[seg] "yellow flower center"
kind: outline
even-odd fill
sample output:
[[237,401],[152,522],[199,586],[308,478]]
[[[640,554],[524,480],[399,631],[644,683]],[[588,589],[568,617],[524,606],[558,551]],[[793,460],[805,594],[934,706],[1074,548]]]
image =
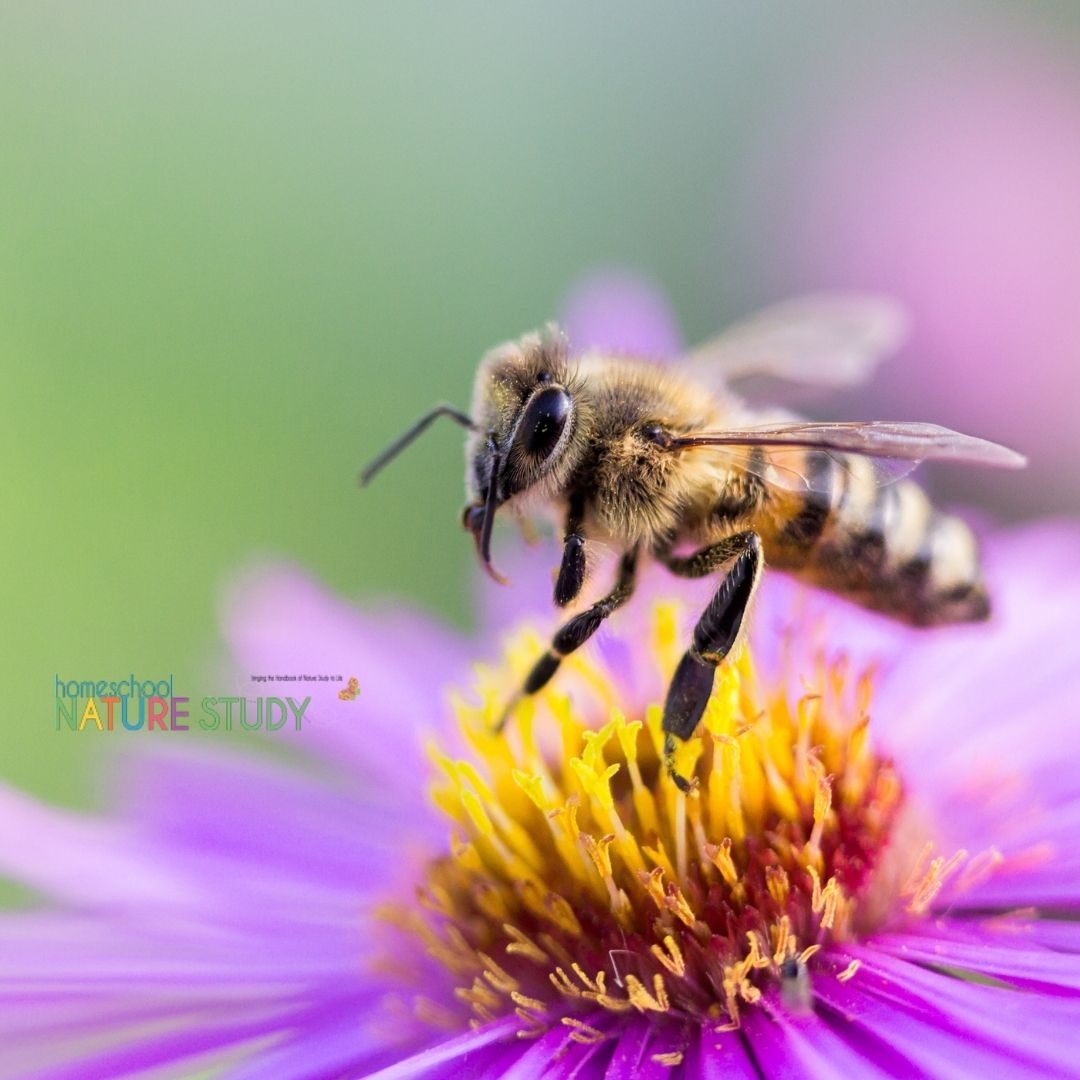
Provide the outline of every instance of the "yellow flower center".
[[[798,697],[758,679],[749,649],[721,668],[699,734],[678,750],[678,771],[701,781],[693,796],[680,793],[661,768],[662,731],[659,703],[630,718],[619,708],[611,676],[582,654],[569,658],[555,688],[520,708],[506,733],[494,735],[491,728],[510,686],[528,667],[540,643],[525,636],[511,647],[509,671],[481,673],[482,706],[455,705],[470,754],[459,757],[432,748],[439,773],[431,794],[453,825],[449,854],[430,863],[416,909],[388,908],[385,916],[406,929],[458,980],[455,1002],[420,1000],[416,1009],[425,1019],[480,1023],[515,1011],[525,1038],[564,1022],[582,1042],[602,1035],[579,1017],[600,1010],[713,1020],[719,1030],[739,1025],[740,1010],[757,1002],[771,983],[795,999],[822,945],[870,930],[894,910],[903,889],[889,837],[895,832],[904,791],[890,763],[876,755],[868,740],[870,677],[849,678],[843,662],[818,661]],[[956,862],[926,861],[926,851],[909,869],[908,910],[924,911]],[[672,673],[682,644],[673,607],[655,608],[650,653],[663,676]]]

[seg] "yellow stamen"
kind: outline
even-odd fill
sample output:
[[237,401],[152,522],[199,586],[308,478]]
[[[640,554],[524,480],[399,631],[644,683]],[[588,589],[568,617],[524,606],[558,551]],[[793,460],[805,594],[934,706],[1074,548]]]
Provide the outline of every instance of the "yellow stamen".
[[671,1051],[658,1053],[651,1055],[651,1060],[661,1065],[669,1067],[675,1067],[683,1063],[684,1055],[684,1051]]
[[[721,664],[698,733],[675,747],[673,768],[699,785],[689,798],[670,781],[665,766],[661,703],[617,701],[616,684],[583,650],[568,659],[560,686],[521,703],[507,732],[496,736],[491,730],[511,687],[525,676],[541,647],[535,634],[516,638],[506,670],[480,670],[480,706],[455,701],[468,754],[460,757],[429,747],[438,777],[431,795],[454,829],[446,855],[430,863],[415,906],[386,910],[381,917],[454,973],[464,1023],[517,1013],[520,1039],[531,1039],[561,1021],[579,1043],[613,1036],[567,1013],[602,1008],[616,1025],[625,1014],[696,1016],[716,1031],[738,1030],[744,1010],[758,1006],[767,987],[781,985],[792,960],[804,965],[821,950],[874,927],[894,907],[876,895],[875,863],[888,844],[905,795],[894,769],[876,755],[868,736],[871,680],[863,675],[854,687],[845,662],[816,658],[801,692],[760,679],[749,648]],[[903,896],[910,913],[927,912],[950,877],[965,885],[992,872],[1001,856],[987,852],[956,874],[965,854],[933,858],[929,847],[918,861],[904,858],[898,873],[910,868]],[[667,682],[686,645],[674,607],[656,609],[651,645],[659,686]],[[443,1027],[456,1002],[434,1002],[417,998],[415,1015]],[[680,1065],[682,1051],[652,1055],[657,1064]],[[853,962],[836,977],[850,980],[859,966]],[[890,865],[891,899],[899,869]]]
[[967,851],[960,850],[947,860],[940,856],[933,859],[925,874],[915,885],[912,897],[907,907],[908,912],[922,914],[927,910],[944,885],[946,880],[967,857]]
[[640,980],[631,974],[626,977],[626,984],[630,1002],[640,1012],[667,1012],[670,1006],[662,976],[658,972],[654,977],[654,993],[650,994]]
[[484,966],[484,976],[494,989],[504,993],[511,993],[517,989],[519,985],[518,981],[510,975],[489,956],[482,952],[477,954]]
[[857,972],[861,965],[861,960],[855,959],[849,963],[845,969],[836,976],[837,980],[841,982],[845,982],[851,979]]
[[510,923],[503,923],[503,931],[513,940],[504,947],[507,953],[513,955],[520,955],[529,959],[538,964],[547,964],[550,960],[549,955],[532,941],[528,936],[516,926]]
[[544,1002],[534,998],[529,997],[517,991],[512,991],[510,997],[518,1006],[538,1013],[542,1013],[546,1007]]
[[653,954],[670,973],[678,977],[684,975],[686,970],[685,961],[681,949],[673,936],[669,935],[664,938],[663,948],[657,944],[652,945],[650,950]]
[[603,1041],[607,1036],[601,1031],[587,1024],[572,1017],[563,1017],[560,1022],[573,1029],[569,1038],[582,1043],[591,1043]]
[[789,954],[789,944],[791,939],[790,930],[790,918],[785,914],[773,928],[773,963],[779,966]]

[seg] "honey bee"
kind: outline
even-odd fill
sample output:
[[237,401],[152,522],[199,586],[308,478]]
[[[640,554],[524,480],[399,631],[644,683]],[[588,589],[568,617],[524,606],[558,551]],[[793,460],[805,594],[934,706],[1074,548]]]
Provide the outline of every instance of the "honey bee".
[[672,766],[676,741],[692,737],[711,694],[716,668],[739,645],[765,564],[910,624],[924,626],[985,619],[990,613],[974,536],[964,521],[934,508],[919,485],[903,477],[924,458],[1018,468],[1026,459],[1005,447],[931,424],[899,422],[808,422],[779,408],[753,408],[735,389],[742,380],[764,376],[788,382],[839,388],[862,382],[903,337],[904,316],[892,303],[872,296],[824,295],[778,304],[742,322],[686,356],[669,363],[596,351],[575,356],[555,326],[494,348],[479,364],[470,413],[442,404],[425,415],[362,472],[363,484],[441,415],[466,427],[466,507],[461,521],[474,538],[482,567],[502,582],[491,561],[492,528],[498,510],[553,512],[563,532],[563,553],[554,584],[554,603],[562,608],[576,601],[585,583],[592,544],[613,547],[621,553],[613,588],[560,627],[503,714],[503,723],[521,698],[545,687],[565,657],[583,645],[611,613],[629,600],[642,558],[657,560],[678,577],[720,576],[717,590],[699,619],[667,692],[663,717],[666,769],[682,791],[693,788]]

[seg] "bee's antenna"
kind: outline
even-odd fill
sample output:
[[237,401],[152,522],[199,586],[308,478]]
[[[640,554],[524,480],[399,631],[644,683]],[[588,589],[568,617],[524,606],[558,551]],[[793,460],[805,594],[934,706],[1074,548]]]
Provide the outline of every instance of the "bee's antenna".
[[451,405],[443,403],[436,406],[417,421],[366,466],[359,474],[359,484],[365,487],[378,472],[430,426],[433,421],[441,416],[448,416],[462,426],[473,431],[477,430],[475,424],[467,414]]

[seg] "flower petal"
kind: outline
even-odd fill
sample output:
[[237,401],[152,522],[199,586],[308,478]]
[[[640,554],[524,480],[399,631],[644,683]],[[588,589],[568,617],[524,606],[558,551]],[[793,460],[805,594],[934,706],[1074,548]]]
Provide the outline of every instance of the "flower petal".
[[[601,1073],[612,1052],[613,1043],[610,1037],[595,1042],[573,1039],[575,1029],[556,1021],[543,1035],[533,1041],[522,1043],[519,1057],[504,1064],[503,1080],[533,1080],[538,1077],[558,1077],[562,1080],[579,1075],[596,1076]],[[577,1017],[580,1021],[603,1032],[611,1028],[611,1014],[599,1011]]]
[[[963,920],[950,919],[918,924],[911,933],[887,933],[875,935],[872,946],[903,960],[987,976],[1027,989],[1070,996],[1080,996],[1080,957],[1075,950],[1071,952],[1054,951],[1030,942],[1019,932],[994,933],[985,927]],[[1080,939],[1075,944],[1080,949]]]
[[516,1035],[522,1021],[515,1015],[510,1015],[471,1031],[452,1037],[369,1074],[369,1080],[414,1080],[452,1075],[474,1076],[478,1077],[492,1075],[491,1067],[511,1043],[522,1046]]
[[[166,1028],[149,1034],[124,1033],[122,1044],[103,1049],[81,1050],[73,1046],[74,1054],[65,1054],[66,1060],[59,1064],[24,1074],[27,1080],[83,1080],[87,1077],[121,1078],[141,1074],[150,1069],[189,1062],[209,1053],[248,1046],[256,1040],[265,1039],[301,1020],[311,1021],[294,1015],[287,1018],[280,1014],[248,1016],[240,1007],[216,1013],[205,1012],[197,1021],[177,1024],[175,1017]],[[107,1034],[114,1041],[122,1033],[114,1031]]]
[[842,1023],[860,1028],[868,1039],[883,1039],[897,1052],[931,1075],[1024,1075],[1073,1076],[1080,1053],[1080,1008],[1078,1001],[966,982],[877,952],[870,946],[849,945],[829,952],[841,967],[854,958],[862,964],[854,978],[843,983],[827,972],[814,972],[814,996]]
[[643,1080],[669,1080],[673,1070],[681,1067],[685,1062],[687,1052],[691,1044],[697,1041],[698,1032],[690,1029],[688,1025],[677,1023],[649,1023],[643,1020],[648,1026],[649,1038],[637,1070],[634,1076]]
[[411,814],[408,799],[388,815],[384,798],[346,786],[338,775],[312,775],[254,755],[201,747],[183,751],[140,751],[127,758],[111,786],[125,815],[138,824],[139,834],[171,851],[242,861],[268,875],[310,880],[314,884],[348,888],[358,897],[374,889],[386,892],[396,878],[406,880],[429,850],[428,843],[443,840],[444,828],[438,826],[422,800],[416,800]]
[[272,1045],[245,1056],[242,1062],[218,1074],[222,1080],[321,1080],[327,1076],[362,1075],[393,1063],[403,1055],[402,1048],[364,1028],[364,1009],[351,1002],[346,1009],[340,1007],[296,1025]]
[[127,916],[122,927],[95,914],[9,913],[0,923],[0,1000],[9,1001],[31,994],[67,998],[95,990],[103,993],[138,992],[155,997],[168,995],[206,1001],[240,993],[259,1000],[290,995],[328,982],[340,988],[353,980],[360,986],[372,982],[355,956],[363,940],[351,925],[335,932],[300,935],[294,925],[292,934],[267,935],[216,926],[200,918],[186,921],[150,908],[146,920],[136,921],[137,913]]
[[203,887],[164,862],[145,858],[129,826],[54,808],[11,789],[0,785],[0,871],[45,893],[60,897],[79,907],[141,908],[158,904],[193,903],[205,901],[209,895]]
[[634,1080],[639,1074],[650,1037],[650,1026],[648,1021],[636,1017],[622,1025],[618,1032],[618,1039],[611,1060],[605,1073],[605,1080]]
[[702,1026],[697,1037],[691,1041],[683,1067],[683,1076],[700,1080],[731,1080],[736,1077],[748,1080],[760,1080],[761,1074],[755,1062],[748,1053],[746,1040],[737,1033],[717,1033],[709,1026]]
[[[302,730],[287,736],[335,760],[346,759],[364,775],[389,788],[413,789],[426,766],[422,749],[425,736],[446,712],[442,694],[447,685],[461,682],[468,669],[468,655],[464,641],[424,616],[406,612],[399,608],[365,614],[338,599],[298,569],[277,565],[257,567],[234,584],[224,604],[223,624],[247,695],[256,687],[259,693],[312,697]],[[281,681],[277,676],[357,677],[360,689],[357,699],[343,702],[337,695],[344,684]],[[251,683],[252,676],[276,677],[267,683]]]
[[749,1044],[761,1073],[766,1076],[787,1076],[816,1080],[833,1080],[838,1076],[856,1076],[862,1078],[912,1076],[912,1065],[882,1041],[859,1039],[856,1033],[847,1029],[835,1030],[820,1016],[795,1016],[773,999],[771,1017],[759,1008],[749,1009],[743,1019],[743,1035]]
[[681,351],[682,341],[677,320],[665,295],[647,278],[624,269],[611,269],[590,274],[573,286],[563,306],[563,322],[575,352],[599,349],[649,358],[672,358]]
[[[875,712],[888,727],[888,742],[914,760],[918,755],[937,777],[949,775],[957,765],[978,766],[985,760],[1000,761],[1001,743],[993,744],[995,736],[1005,741],[1028,767],[1057,755],[1059,742],[1073,730],[1076,708],[1062,710],[1048,706],[1075,700],[1076,682],[1080,672],[1080,650],[1074,629],[1080,594],[1080,529],[1037,526],[996,536],[986,550],[986,574],[996,613],[990,624],[937,629],[913,639],[901,662],[880,687]],[[942,740],[942,725],[947,722],[950,739]],[[1017,731],[1030,730],[1032,738],[1017,738]],[[1037,612],[1032,609],[1033,596],[1038,598]]]

